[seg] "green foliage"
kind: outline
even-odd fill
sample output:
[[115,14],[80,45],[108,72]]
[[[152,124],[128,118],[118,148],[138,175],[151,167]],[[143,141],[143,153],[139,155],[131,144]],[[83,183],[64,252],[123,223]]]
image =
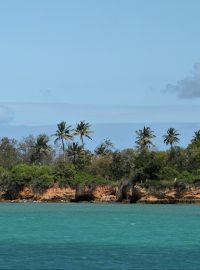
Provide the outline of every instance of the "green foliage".
[[21,162],[30,164],[32,162],[32,158],[34,154],[35,150],[36,138],[32,135],[29,136],[24,138],[23,139],[19,144],[18,147],[18,153],[19,159]]
[[1,167],[0,168],[0,190],[2,198],[11,200],[16,199],[18,195],[20,190],[23,188],[23,184],[19,182],[12,178],[10,172],[7,170]]
[[73,181],[74,178],[76,174],[76,169],[75,165],[68,163],[62,162],[58,162],[54,168],[54,173],[56,181],[58,182],[60,186],[66,186],[70,185]]
[[160,169],[161,166],[159,161],[156,156],[156,154],[155,152],[151,152],[146,149],[141,149],[143,150],[138,150],[137,154],[135,158],[135,174],[136,180],[142,182],[142,181],[146,181],[148,179],[159,179],[159,175]]
[[3,192],[7,190],[8,186],[9,186],[11,181],[10,180],[10,176],[9,171],[2,167],[0,167],[0,191]]
[[0,140],[0,166],[4,167],[5,168],[11,168],[19,162],[19,158],[17,150],[17,141],[14,139],[10,139],[6,137],[5,137]]
[[130,168],[126,157],[124,153],[124,155],[120,152],[119,151],[115,151],[112,155],[112,161],[110,169],[111,173],[111,178],[113,179],[120,180],[125,177],[128,177],[130,173]]
[[179,176],[179,172],[173,167],[169,166],[164,166],[166,167],[161,168],[159,175],[159,179],[171,180],[177,178]]
[[183,171],[180,175],[179,173],[178,180],[180,180],[186,183],[192,183],[196,181],[196,180],[200,180],[200,174],[198,171],[197,174],[193,174],[187,171]]
[[100,175],[105,178],[108,179],[110,179],[110,169],[112,162],[112,155],[105,155],[107,156],[102,155],[92,156],[91,162],[88,168],[89,173],[93,174],[94,175]]
[[27,185],[33,180],[36,175],[37,166],[25,164],[18,164],[20,165],[16,165],[11,171],[11,176],[14,181],[21,185]]
[[76,127],[74,135],[78,135],[79,136],[82,143],[83,149],[84,147],[84,142],[83,138],[85,137],[91,140],[93,139],[90,136],[91,132],[92,133],[94,132],[90,130],[91,125],[90,124],[85,122],[86,121],[79,121],[81,122],[77,124]]
[[[86,149],[84,142],[84,138],[92,139],[90,136],[92,132],[90,124],[84,121],[77,124],[74,130],[63,121],[57,125],[57,129],[55,135],[55,142],[61,142],[63,155],[56,152],[54,157],[54,148],[50,145],[48,135],[42,134],[36,137],[30,136],[18,143],[15,139],[4,138],[0,139],[0,188],[1,194],[7,198],[16,198],[19,191],[25,187],[31,187],[36,192],[40,193],[57,182],[61,186],[70,186],[74,187],[80,184],[86,185],[109,184],[124,179],[137,181],[148,187],[157,188],[169,187],[175,185],[180,186],[200,180],[200,130],[196,131],[190,143],[187,148],[182,148],[174,145],[179,142],[179,133],[174,128],[170,128],[164,136],[164,143],[171,146],[170,150],[164,151],[156,151],[153,147],[154,131],[149,127],[145,127],[136,131],[136,143],[139,148],[133,149],[127,149],[120,151],[113,151],[113,145],[110,140],[106,140],[96,147],[93,153]],[[73,140],[76,135],[80,138],[82,145],[74,141],[66,146],[66,141]]]
[[200,167],[200,143],[195,141],[196,142],[194,142],[187,147],[186,151],[188,163],[187,166],[189,171],[192,172],[198,170]]
[[31,161],[32,163],[40,165],[48,163],[47,161],[50,161],[52,156],[52,148],[48,145],[49,141],[49,137],[45,134],[39,134],[41,135],[37,136],[36,141],[33,147],[33,152],[31,156]]
[[6,169],[2,167],[0,167],[0,179],[3,179],[9,176],[9,171]]
[[76,166],[77,171],[87,171],[89,166],[90,166],[92,157],[92,153],[90,151],[86,150],[84,150],[84,155],[80,156],[79,160],[77,161]]
[[46,187],[54,182],[53,170],[48,166],[41,166],[22,164],[20,164],[16,166],[11,170],[11,177],[14,182],[21,186],[30,186],[36,189],[37,187],[39,190],[39,186],[41,186],[41,191],[46,185]]
[[164,141],[164,142],[167,146],[169,144],[171,148],[172,148],[174,144],[178,143],[180,139],[179,138],[180,134],[178,132],[175,128],[170,128],[167,130],[167,134],[165,135],[163,135]]
[[155,188],[155,190],[163,189],[168,188],[173,188],[174,186],[174,181],[170,180],[159,180],[161,181],[155,180],[147,180],[144,184],[143,182],[143,186],[146,188]]
[[173,147],[170,151],[167,151],[167,157],[166,161],[167,165],[174,167],[177,171],[181,172],[182,170],[187,168],[188,166],[188,160],[187,153],[184,148],[179,147],[175,146],[177,147]]
[[82,173],[78,173],[75,177],[72,183],[70,183],[74,186],[79,185],[77,184],[92,185],[98,185],[107,184],[110,182],[106,180],[106,179],[101,176],[89,174],[90,173],[80,172]]
[[63,160],[65,163],[65,141],[70,140],[74,139],[73,138],[71,126],[67,126],[66,122],[63,121],[58,124],[57,123],[57,128],[56,133],[51,136],[57,137],[56,138],[54,142],[55,144],[60,141],[62,145],[63,155]]
[[32,188],[33,192],[40,193],[44,192],[47,188],[51,187],[54,183],[54,179],[53,175],[43,174],[38,177],[33,179],[30,184],[31,188]]
[[84,153],[85,155],[83,148],[83,146],[78,144],[79,143],[72,142],[74,143],[69,144],[67,150],[66,149],[67,156],[70,162],[71,162],[75,165],[77,165],[81,163],[81,162],[84,158]]
[[142,149],[147,149],[151,147],[152,146],[154,146],[152,142],[152,141],[156,136],[154,135],[154,131],[150,129],[152,128],[148,127],[145,127],[145,125],[143,129],[140,129],[136,131],[136,135],[137,135],[135,143],[136,143],[137,147],[138,147]]
[[112,144],[111,140],[107,139],[106,140],[96,147],[95,151],[94,151],[96,155],[106,155],[111,154],[114,147],[113,142]]

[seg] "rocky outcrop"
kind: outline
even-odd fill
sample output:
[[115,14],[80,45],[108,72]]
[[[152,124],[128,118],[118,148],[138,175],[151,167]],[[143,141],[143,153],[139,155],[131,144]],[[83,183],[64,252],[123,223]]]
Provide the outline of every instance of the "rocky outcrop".
[[77,202],[85,201],[89,202],[93,201],[100,202],[116,202],[117,198],[117,190],[118,190],[117,186],[102,185],[98,186],[86,186],[78,185],[76,189],[75,197],[74,201]]
[[121,181],[119,184],[119,186],[117,194],[117,200],[118,202],[122,202],[131,201],[133,185],[131,181],[127,180],[125,181]]
[[158,203],[163,204],[188,203],[200,203],[200,186],[198,186],[194,184],[189,185],[184,183],[177,183],[179,184],[175,184],[173,188],[157,189],[156,191],[155,187],[153,191],[150,187],[150,189],[146,189],[143,196],[138,200],[138,203],[153,203],[151,204]]
[[75,189],[73,189],[70,187],[66,187],[60,188],[60,187],[56,185],[46,190],[42,195],[41,200],[44,201],[72,201],[74,199],[75,195]]
[[118,187],[116,186],[96,186],[93,192],[94,198],[95,201],[102,202],[115,202],[117,201],[117,197]]
[[54,186],[47,189],[47,190],[42,193],[36,193],[30,188],[24,188],[19,194],[19,199],[28,201],[55,202],[59,202],[72,201],[75,197],[75,189],[73,189],[70,187],[62,187],[62,188],[57,185],[54,185]]
[[75,196],[74,200],[71,201],[80,202],[84,201],[89,202],[94,200],[94,196],[93,191],[94,191],[94,187],[90,186],[78,185],[76,188]]

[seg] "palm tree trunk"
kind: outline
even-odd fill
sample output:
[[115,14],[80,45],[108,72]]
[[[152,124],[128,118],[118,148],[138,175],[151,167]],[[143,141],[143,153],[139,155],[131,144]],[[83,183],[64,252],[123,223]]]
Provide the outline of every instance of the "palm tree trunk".
[[83,136],[81,136],[81,140],[83,149],[84,151],[84,145]]
[[63,160],[65,163],[65,147],[63,138],[62,137],[62,142],[63,156]]
[[83,160],[85,164],[85,162],[86,156],[84,147],[84,143],[83,136],[81,136],[81,140],[83,149]]
[[172,152],[173,147],[173,143],[170,143],[170,149]]
[[76,155],[74,153],[73,158],[73,164],[77,163],[76,162]]

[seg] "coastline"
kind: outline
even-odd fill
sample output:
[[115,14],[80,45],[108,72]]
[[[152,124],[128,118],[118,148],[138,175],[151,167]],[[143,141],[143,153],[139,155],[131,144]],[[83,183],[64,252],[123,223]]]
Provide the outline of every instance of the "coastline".
[[5,196],[2,192],[0,195],[0,203],[71,203],[105,203],[144,204],[200,204],[200,186],[192,184],[188,185],[175,187],[165,188],[159,188],[161,189],[150,187],[151,188],[146,188],[139,184],[133,184],[129,182],[124,182],[115,186],[109,185],[85,186],[78,186],[75,188],[69,187],[59,187],[57,184],[51,187],[40,193],[35,193],[30,187],[26,187],[13,197],[10,193],[10,198]]

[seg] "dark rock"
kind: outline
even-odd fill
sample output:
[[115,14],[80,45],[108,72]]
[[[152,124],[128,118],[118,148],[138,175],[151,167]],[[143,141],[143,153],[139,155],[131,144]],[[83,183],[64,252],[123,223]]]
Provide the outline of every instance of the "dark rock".
[[73,201],[77,202],[86,201],[86,202],[93,201],[94,199],[94,193],[93,195],[94,187],[92,186],[88,186],[78,185],[76,188],[75,199]]
[[129,180],[125,180],[120,182],[117,196],[117,201],[120,202],[130,200],[130,199],[132,195],[132,182]]
[[181,181],[178,181],[180,182],[176,182],[174,185],[175,190],[176,188],[177,196],[179,192],[180,193],[181,193],[187,190],[188,187],[187,184]]

